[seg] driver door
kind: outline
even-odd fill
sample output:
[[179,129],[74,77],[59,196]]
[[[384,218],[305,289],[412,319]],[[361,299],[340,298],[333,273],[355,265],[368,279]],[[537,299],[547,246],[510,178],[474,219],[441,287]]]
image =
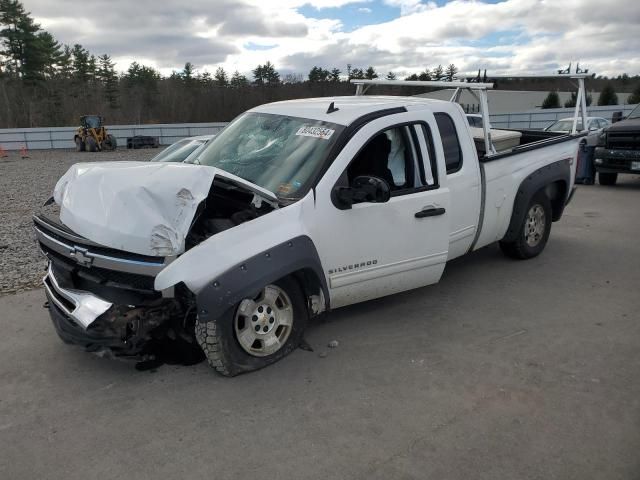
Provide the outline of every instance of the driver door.
[[[332,308],[367,300],[434,283],[440,279],[448,256],[449,228],[449,191],[447,187],[444,161],[441,156],[436,157],[433,132],[438,132],[433,115],[427,111],[414,111],[388,116],[372,121],[360,129],[351,139],[336,159],[317,187],[317,201],[314,217],[308,226],[320,255],[328,281]],[[383,179],[390,185],[391,197],[384,203],[362,202],[345,209],[332,198],[332,192],[336,186],[346,187],[352,184],[355,177],[368,175]]]

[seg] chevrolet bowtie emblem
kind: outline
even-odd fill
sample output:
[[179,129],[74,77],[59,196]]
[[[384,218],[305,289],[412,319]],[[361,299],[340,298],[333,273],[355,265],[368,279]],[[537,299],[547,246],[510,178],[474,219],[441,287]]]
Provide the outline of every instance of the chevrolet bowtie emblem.
[[86,267],[90,267],[93,261],[93,257],[89,255],[87,249],[79,248],[80,247],[75,247],[71,250],[70,254],[80,266]]

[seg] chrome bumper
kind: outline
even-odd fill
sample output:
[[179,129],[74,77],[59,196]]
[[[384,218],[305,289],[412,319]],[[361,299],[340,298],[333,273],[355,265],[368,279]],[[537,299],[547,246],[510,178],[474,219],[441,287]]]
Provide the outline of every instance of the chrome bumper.
[[132,258],[125,252],[104,253],[105,248],[86,239],[72,235],[44,222],[34,215],[34,227],[37,239],[41,244],[52,251],[65,257],[83,267],[93,267],[155,277],[173,258],[152,258],[140,259]]
[[113,304],[106,301],[88,292],[65,288],[61,286],[55,277],[51,265],[49,265],[47,274],[43,280],[44,285],[49,297],[61,311],[78,324],[85,330],[100,316],[106,312]]

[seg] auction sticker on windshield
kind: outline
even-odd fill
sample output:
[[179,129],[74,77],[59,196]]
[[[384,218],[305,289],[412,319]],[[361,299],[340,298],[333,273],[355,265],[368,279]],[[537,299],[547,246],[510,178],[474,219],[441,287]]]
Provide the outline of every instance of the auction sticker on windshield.
[[328,140],[334,134],[335,130],[329,128],[312,126],[303,126],[296,132],[296,136],[304,136],[323,139]]

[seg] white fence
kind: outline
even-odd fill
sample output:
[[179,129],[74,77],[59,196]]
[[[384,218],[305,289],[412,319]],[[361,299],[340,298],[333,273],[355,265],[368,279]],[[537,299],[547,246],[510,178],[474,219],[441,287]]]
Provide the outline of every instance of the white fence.
[[[74,148],[74,133],[77,127],[45,127],[37,128],[0,129],[0,147],[6,150],[18,150],[25,146],[28,150]],[[211,123],[160,124],[150,125],[121,125],[107,126],[107,131],[115,136],[120,147],[126,147],[126,138],[138,135],[144,135],[158,137],[161,145],[168,145],[182,138],[193,136],[213,134],[218,133],[227,123]]]
[[[560,118],[573,117],[574,113],[574,108],[560,108],[558,109],[538,109],[525,112],[498,114],[489,115],[492,127],[497,128],[528,129],[543,129]],[[630,113],[637,105],[616,105],[612,106],[593,106],[587,107],[588,116],[601,117],[610,121],[614,112],[623,112],[623,117]]]
[[[28,150],[72,148],[76,147],[73,140],[76,127],[44,127],[38,128],[0,129],[0,147],[6,150],[18,150],[25,146]],[[158,137],[161,145],[168,145],[178,140],[186,137],[218,133],[227,123],[217,122],[215,123],[157,124],[153,125],[125,125],[107,126],[108,131],[115,136],[120,147],[126,147],[126,138],[137,135],[145,135]],[[533,110],[525,112],[498,114],[490,115],[492,127],[497,128],[530,129],[543,129],[558,119],[573,116],[574,108],[562,108],[558,109]],[[625,117],[637,105],[619,105],[617,106],[592,106],[587,109],[590,116],[598,116],[610,120],[614,112],[621,111]]]

